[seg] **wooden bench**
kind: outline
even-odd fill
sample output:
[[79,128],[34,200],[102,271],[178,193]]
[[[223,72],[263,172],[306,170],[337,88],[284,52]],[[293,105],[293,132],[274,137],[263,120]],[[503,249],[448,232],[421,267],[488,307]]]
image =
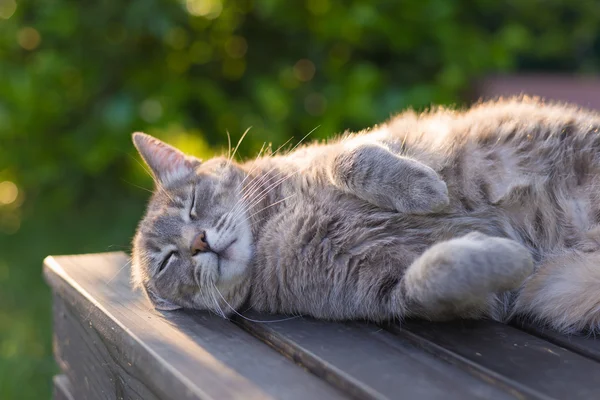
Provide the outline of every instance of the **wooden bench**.
[[[379,326],[362,323],[331,323],[304,318],[269,323],[235,319],[229,321],[205,312],[181,311],[161,313],[153,310],[142,294],[132,291],[129,282],[129,260],[123,252],[89,255],[49,257],[44,262],[44,275],[54,292],[54,352],[63,374],[55,377],[54,399],[254,399],[258,398],[293,399],[385,398],[420,399],[593,399],[600,398],[600,341],[578,337],[565,337],[527,325],[509,326],[487,321],[459,321],[448,323],[407,322],[402,325]],[[248,314],[250,318],[263,321],[282,317]]]

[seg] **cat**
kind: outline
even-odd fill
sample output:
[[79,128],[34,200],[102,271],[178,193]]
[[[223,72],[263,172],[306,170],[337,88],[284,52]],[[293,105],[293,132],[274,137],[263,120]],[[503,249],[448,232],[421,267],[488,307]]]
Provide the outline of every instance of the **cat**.
[[599,331],[600,322],[600,114],[570,105],[546,102],[536,98],[521,97],[480,103],[463,112],[441,108],[418,114],[409,110],[376,127],[327,142],[308,144],[281,155],[272,154],[239,164],[230,157],[219,157],[203,162],[143,133],[132,134],[134,144],[151,171],[157,187],[134,236],[132,254],[132,280],[159,310],[183,308],[209,310],[225,317],[249,308],[262,312],[301,315],[330,320],[367,320],[376,322],[414,317],[436,320],[459,318],[490,318],[504,323],[518,314],[562,332]]

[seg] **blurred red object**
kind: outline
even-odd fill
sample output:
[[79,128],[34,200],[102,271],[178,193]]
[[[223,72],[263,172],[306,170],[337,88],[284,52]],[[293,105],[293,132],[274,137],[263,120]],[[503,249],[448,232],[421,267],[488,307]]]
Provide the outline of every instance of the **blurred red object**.
[[546,99],[574,103],[590,109],[600,110],[600,77],[592,76],[583,76],[552,74],[522,74],[514,75],[490,76],[478,82],[475,86],[475,98],[491,99],[500,96],[507,97],[522,94],[542,97]]

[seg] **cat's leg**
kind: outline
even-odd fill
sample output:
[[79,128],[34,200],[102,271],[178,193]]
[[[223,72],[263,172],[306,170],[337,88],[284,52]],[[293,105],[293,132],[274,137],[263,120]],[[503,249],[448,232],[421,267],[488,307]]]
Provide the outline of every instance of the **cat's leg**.
[[337,187],[379,207],[409,214],[422,214],[436,212],[447,206],[449,202],[447,186],[433,169],[412,159],[398,156],[391,152],[385,147],[377,143],[341,144],[338,149],[330,154],[326,168],[329,180]]
[[476,231],[465,236],[436,244],[430,248],[409,266],[402,281],[408,315],[423,317],[434,320],[440,320],[458,317],[475,317],[490,316],[493,310],[496,295],[506,291],[517,289],[533,271],[533,261],[530,252],[517,242],[509,239],[487,236]]
[[583,331],[591,331],[600,332],[600,252],[587,253],[576,251],[548,256],[539,266],[536,272],[527,280],[517,298],[514,310],[515,314],[524,314],[535,320],[542,322],[561,332],[572,333]]

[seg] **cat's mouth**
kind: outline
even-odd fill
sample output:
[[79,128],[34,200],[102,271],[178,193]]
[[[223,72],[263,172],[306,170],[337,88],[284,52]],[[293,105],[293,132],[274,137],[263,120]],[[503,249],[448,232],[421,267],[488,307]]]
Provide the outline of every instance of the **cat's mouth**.
[[[219,266],[220,264],[221,259],[229,261],[233,258],[233,248],[232,250],[233,245],[237,242],[237,238],[235,238],[227,244],[222,250],[216,252],[219,258]],[[220,271],[220,266],[219,269]]]

